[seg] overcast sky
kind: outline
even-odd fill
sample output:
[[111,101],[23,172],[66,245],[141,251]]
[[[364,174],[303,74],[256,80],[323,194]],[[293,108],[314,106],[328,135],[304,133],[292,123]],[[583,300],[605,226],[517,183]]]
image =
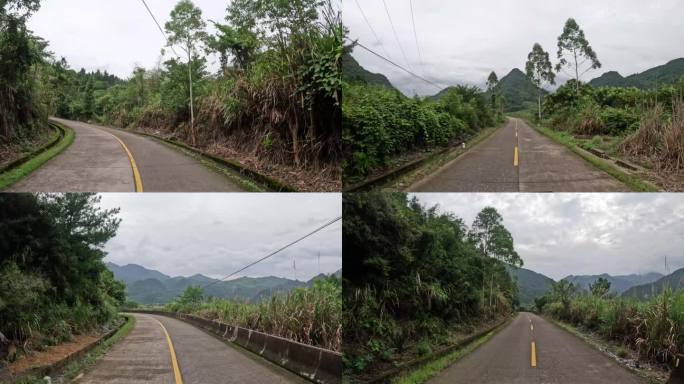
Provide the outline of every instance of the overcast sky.
[[[556,63],[556,42],[566,20],[573,16],[581,26],[603,65],[602,69],[587,74],[586,80],[597,77],[605,71],[616,70],[625,75],[633,74],[684,56],[684,22],[684,0],[583,0],[569,1],[527,0],[483,0],[477,1],[413,0],[416,31],[423,60],[421,65],[412,26],[410,0],[384,0],[405,53],[406,60],[395,38],[382,0],[348,0],[343,2],[343,19],[350,32],[349,37],[390,58],[404,67],[410,66],[416,73],[444,87],[458,83],[483,85],[490,71],[495,70],[500,78],[516,67],[524,70],[525,61],[534,43],[539,42],[551,55],[552,60]],[[360,48],[356,48],[353,56],[368,70],[385,74],[393,84],[408,94],[434,94],[439,90],[393,67]],[[379,39],[375,38],[359,9],[357,1]]]
[[[173,276],[190,276],[198,273],[217,278],[225,276],[312,231],[321,225],[341,215],[341,194],[244,194],[103,194],[101,206],[105,208],[121,207],[122,222],[116,236],[107,243],[105,250],[109,253],[105,260],[120,265],[134,263]],[[278,276],[294,279],[293,258],[296,264],[297,279],[304,281],[320,273],[333,273],[341,268],[341,221],[329,227],[244,272],[245,276]]]
[[[73,69],[104,70],[123,78],[128,78],[136,65],[148,68],[154,67],[160,62],[161,50],[166,44],[164,38],[145,8],[141,0],[118,0],[114,1],[94,0],[42,0],[40,10],[29,20],[29,27],[39,36],[49,41],[50,45],[49,50],[55,53],[56,58],[65,57]],[[192,0],[202,10],[204,19],[222,22],[225,18],[228,0]],[[162,27],[169,18],[169,14],[177,2],[176,0],[146,0]],[[214,29],[208,21],[209,31]]]
[[495,207],[503,217],[505,225],[513,235],[516,250],[525,262],[524,267],[543,274],[557,280],[569,275],[597,274],[606,273],[613,275],[654,272],[664,273],[664,261],[667,256],[670,273],[684,266],[684,194],[653,194],[418,194],[420,200],[430,206],[439,204],[441,211],[453,212],[470,226],[480,210],[487,206]]

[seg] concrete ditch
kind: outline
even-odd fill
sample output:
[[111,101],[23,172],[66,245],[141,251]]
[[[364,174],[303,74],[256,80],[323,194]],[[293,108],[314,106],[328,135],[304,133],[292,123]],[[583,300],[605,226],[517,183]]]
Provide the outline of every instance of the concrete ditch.
[[260,332],[207,319],[192,315],[159,311],[130,310],[126,312],[158,315],[170,317],[186,322],[206,331],[227,342],[233,343],[315,383],[327,384],[342,383],[342,357],[340,353]]

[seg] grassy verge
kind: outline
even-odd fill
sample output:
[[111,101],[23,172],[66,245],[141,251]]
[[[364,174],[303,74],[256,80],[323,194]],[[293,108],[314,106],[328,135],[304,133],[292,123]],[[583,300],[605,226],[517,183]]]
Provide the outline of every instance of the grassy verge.
[[0,190],[5,190],[25,177],[40,167],[48,161],[66,149],[73,143],[75,136],[74,132],[69,128],[61,126],[65,130],[65,134],[61,141],[51,148],[41,153],[15,168],[4,173],[0,174]]
[[593,155],[580,148],[569,133],[565,132],[558,132],[548,128],[535,124],[524,115],[518,116],[524,119],[531,126],[543,135],[564,146],[591,164],[596,168],[608,174],[624,184],[634,192],[659,192],[660,189],[636,176],[623,171],[608,162]]
[[[110,337],[98,345],[82,357],[74,361],[67,364],[61,371],[60,379],[53,382],[68,383],[75,379],[81,372],[90,367],[110,348],[126,336],[133,328],[135,324],[135,317],[129,315],[124,317],[126,318],[126,323]],[[45,381],[41,378],[31,376],[17,381],[16,384],[45,384]]]
[[463,347],[406,374],[392,381],[396,384],[417,384],[424,383],[434,377],[446,368],[450,366],[463,357],[471,353],[490,339],[503,327],[501,327],[486,334]]

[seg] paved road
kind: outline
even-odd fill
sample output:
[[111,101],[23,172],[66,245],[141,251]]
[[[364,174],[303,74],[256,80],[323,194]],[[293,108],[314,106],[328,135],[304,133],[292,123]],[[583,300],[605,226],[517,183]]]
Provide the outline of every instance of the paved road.
[[218,173],[195,160],[153,139],[122,131],[84,123],[58,119],[54,119],[73,129],[75,133],[74,143],[65,151],[13,186],[10,190],[16,192],[133,192],[136,188],[130,160],[124,148],[114,136],[123,141],[135,160],[141,176],[143,189],[147,192],[231,192],[242,190],[227,177]]
[[[620,366],[614,361],[576,337],[541,318],[531,313],[520,313],[511,324],[494,336],[486,343],[442,372],[429,382],[433,384],[456,384],[460,383],[475,384],[573,384],[577,383],[592,384],[618,383],[623,384],[639,384],[643,382],[640,378]],[[535,352],[533,359],[532,345],[533,341]],[[536,359],[536,367],[531,366]]]
[[[482,143],[477,145],[457,159],[447,164],[432,175],[418,182],[408,189],[414,192],[605,192],[630,191],[627,187],[607,174],[597,169],[569,150],[537,132],[520,119],[510,118],[507,124]],[[516,147],[518,153],[517,166],[515,162]]]
[[306,383],[303,379],[285,370],[237,348],[229,345],[184,322],[162,316],[135,314],[136,326],[123,340],[116,344],[91,368],[76,382],[80,384],[134,384],[138,383],[163,384],[177,384],[172,363],[170,350],[162,324],[169,334],[173,344],[182,381],[186,384],[276,383]]

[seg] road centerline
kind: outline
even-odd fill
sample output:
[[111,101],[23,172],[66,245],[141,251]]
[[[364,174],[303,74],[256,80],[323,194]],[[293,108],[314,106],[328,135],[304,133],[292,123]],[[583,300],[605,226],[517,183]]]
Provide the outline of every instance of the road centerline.
[[183,384],[182,376],[177,359],[173,343],[167,330],[163,324],[157,319],[153,317],[150,317],[158,323],[162,329],[166,337],[167,342],[169,347],[171,359],[174,374],[175,384]]
[[103,131],[110,135],[120,143],[127,155],[129,159],[133,173],[135,188],[136,192],[144,192],[141,176],[135,160],[131,152],[126,145],[120,138],[113,134],[109,132]]

